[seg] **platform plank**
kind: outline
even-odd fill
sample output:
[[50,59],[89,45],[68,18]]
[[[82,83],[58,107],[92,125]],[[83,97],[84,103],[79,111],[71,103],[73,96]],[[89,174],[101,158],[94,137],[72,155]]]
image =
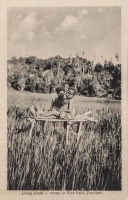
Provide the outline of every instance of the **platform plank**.
[[45,118],[36,118],[36,121],[55,121],[55,122],[57,121],[64,122],[62,121],[66,122],[64,121],[71,122],[79,122],[90,121],[87,119],[73,119],[69,120],[59,119]]

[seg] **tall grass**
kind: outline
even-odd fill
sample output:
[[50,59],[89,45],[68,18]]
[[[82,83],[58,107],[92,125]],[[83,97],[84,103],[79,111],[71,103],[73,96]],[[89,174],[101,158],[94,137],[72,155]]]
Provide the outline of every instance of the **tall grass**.
[[105,100],[80,97],[75,97],[76,109],[77,113],[81,114],[86,111],[91,110],[93,111],[93,115],[99,119],[98,125],[93,122],[83,122],[82,127],[82,134],[78,143],[77,142],[77,123],[71,126],[69,132],[69,143],[67,147],[65,143],[66,139],[66,130],[64,122],[37,122],[34,127],[31,142],[29,139],[29,132],[31,125],[26,119],[21,119],[21,113],[24,109],[27,115],[27,107],[32,103],[36,103],[39,107],[48,108],[50,104],[51,96],[47,95],[38,96],[33,94],[28,97],[28,95],[24,93],[20,97],[14,93],[9,93],[8,100],[8,189],[11,190],[121,190],[121,121],[120,102],[116,101],[109,101]]

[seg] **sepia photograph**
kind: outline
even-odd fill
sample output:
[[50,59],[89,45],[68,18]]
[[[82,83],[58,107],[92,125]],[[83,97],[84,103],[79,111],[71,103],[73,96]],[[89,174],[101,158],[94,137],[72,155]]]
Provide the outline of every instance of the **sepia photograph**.
[[121,40],[121,6],[65,6],[55,7],[51,6],[43,7],[12,7],[7,8],[7,190],[31,190],[54,191],[122,191],[122,128],[121,117],[122,85]]

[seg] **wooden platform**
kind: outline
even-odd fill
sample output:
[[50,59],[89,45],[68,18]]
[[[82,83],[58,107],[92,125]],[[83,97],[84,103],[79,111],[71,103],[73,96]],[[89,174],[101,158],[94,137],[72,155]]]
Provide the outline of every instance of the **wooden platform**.
[[65,149],[67,148],[68,142],[69,133],[69,129],[73,121],[74,122],[78,122],[78,126],[77,139],[77,144],[79,141],[80,137],[82,133],[81,130],[82,122],[88,122],[86,121],[90,122],[88,121],[93,122],[97,122],[97,120],[93,119],[91,121],[91,117],[89,121],[89,117],[88,119],[72,119],[68,120],[67,118],[67,120],[63,119],[51,118],[46,118],[38,117],[33,119],[29,119],[27,120],[31,120],[31,128],[29,134],[30,141],[31,141],[32,135],[32,131],[34,127],[34,125],[36,122],[37,121],[42,121],[46,122],[44,121],[55,122],[67,122],[66,131],[67,132],[66,135],[66,144]]
[[72,119],[70,120],[66,119],[68,120],[63,119],[49,118],[37,118],[34,120],[39,121],[50,121],[59,122],[57,121],[64,122],[62,121],[66,122],[64,121],[69,122],[79,122],[90,121],[87,119]]

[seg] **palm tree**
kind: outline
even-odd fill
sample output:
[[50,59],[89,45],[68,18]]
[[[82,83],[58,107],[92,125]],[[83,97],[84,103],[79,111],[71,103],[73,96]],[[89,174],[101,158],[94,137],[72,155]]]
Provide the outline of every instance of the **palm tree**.
[[83,77],[84,75],[84,64],[82,64],[83,70]]
[[117,63],[119,61],[119,57],[117,53],[116,52],[115,58],[117,59]]
[[85,67],[86,63],[82,63],[83,71],[83,77],[85,74]]
[[53,59],[51,59],[51,68],[52,70]]
[[57,78],[59,76],[60,66],[60,62],[61,62],[59,58],[58,63],[58,67]]

